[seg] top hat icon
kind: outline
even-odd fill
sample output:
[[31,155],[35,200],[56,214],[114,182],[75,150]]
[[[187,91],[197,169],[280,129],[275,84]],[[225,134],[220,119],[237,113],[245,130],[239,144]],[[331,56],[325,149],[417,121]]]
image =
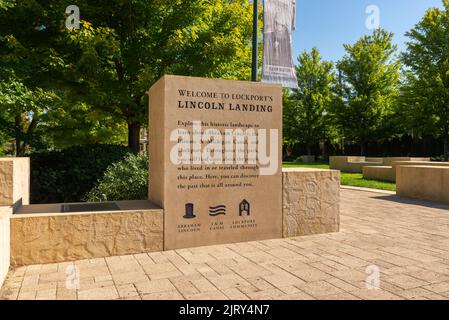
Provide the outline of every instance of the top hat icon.
[[184,218],[187,219],[192,219],[196,217],[196,215],[194,213],[194,204],[190,203],[187,203],[185,206],[185,213]]

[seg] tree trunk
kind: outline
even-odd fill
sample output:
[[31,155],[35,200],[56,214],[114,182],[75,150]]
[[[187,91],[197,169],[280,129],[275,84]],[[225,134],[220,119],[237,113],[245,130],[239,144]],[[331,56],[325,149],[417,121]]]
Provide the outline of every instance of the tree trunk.
[[312,155],[311,148],[310,144],[307,144],[307,155],[310,156]]
[[326,158],[327,156],[327,143],[326,138],[323,143],[323,158]]
[[139,123],[128,123],[128,146],[134,154],[138,154],[140,151],[140,131],[141,127]]
[[365,144],[366,143],[362,142],[360,144],[360,151],[361,149],[360,153],[360,156],[365,156]]
[[20,139],[21,138],[16,137],[15,142],[15,156],[18,157],[23,157],[24,155],[23,149],[22,147],[22,143]]
[[449,133],[446,132],[445,136],[444,134],[444,161],[447,162],[449,161]]
[[21,136],[22,122],[21,115],[16,115],[15,118],[15,153],[16,157],[21,157],[23,156],[22,141]]

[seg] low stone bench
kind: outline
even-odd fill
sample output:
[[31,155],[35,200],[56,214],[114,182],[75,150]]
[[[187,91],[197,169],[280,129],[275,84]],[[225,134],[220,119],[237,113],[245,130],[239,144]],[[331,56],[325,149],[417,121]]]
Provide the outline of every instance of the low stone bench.
[[340,170],[341,172],[352,173],[363,173],[363,166],[383,166],[382,158],[372,158],[344,156],[332,156],[329,161],[330,165],[330,169],[336,170]]
[[449,203],[449,166],[424,166],[402,165],[396,167],[397,189],[397,195],[403,197]]
[[397,169],[397,167],[402,166],[422,166],[443,167],[449,167],[449,162],[442,162],[422,161],[394,161],[392,164],[392,177],[394,177],[394,181],[396,181]]
[[385,181],[392,182],[396,182],[396,167],[399,165],[424,165],[428,164],[433,165],[438,165],[438,162],[430,162],[430,158],[419,158],[394,157],[390,158],[383,158],[383,166],[367,166],[363,167],[363,175],[364,179]]
[[364,179],[384,181],[395,182],[396,178],[395,177],[394,171],[392,166],[367,166],[363,167],[363,175]]
[[373,168],[368,169],[367,179],[376,179],[377,176],[385,176],[389,179],[385,181],[396,181],[391,177],[395,176],[395,172],[387,172],[387,167],[393,167],[395,162],[402,161],[410,161],[417,162],[430,161],[430,158],[422,158],[400,157],[371,158],[367,157],[339,156],[332,156],[329,161],[331,169],[339,170],[343,172],[350,173],[363,173],[364,167],[385,167],[378,170],[371,169]]
[[15,266],[51,263],[67,261],[133,254],[163,250],[163,210],[155,206],[150,201],[119,201],[113,203],[118,207],[112,211],[62,212],[62,204],[37,205],[23,206],[11,217],[11,265]]
[[382,166],[382,163],[370,162],[348,162],[348,164],[346,168],[341,172],[352,173],[363,173],[363,168],[366,166]]

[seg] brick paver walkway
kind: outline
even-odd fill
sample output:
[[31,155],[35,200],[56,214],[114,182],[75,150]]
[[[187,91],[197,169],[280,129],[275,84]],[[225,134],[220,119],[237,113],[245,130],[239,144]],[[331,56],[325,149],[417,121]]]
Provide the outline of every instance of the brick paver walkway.
[[[155,253],[45,265],[37,265],[19,268],[11,271],[0,294],[1,299],[214,299],[449,299],[449,206],[401,199],[390,195],[342,189],[341,233],[297,238],[215,246]],[[80,279],[80,290],[67,289],[67,267],[73,265],[79,267]],[[367,289],[366,281],[371,279],[377,265],[380,271],[380,290]]]

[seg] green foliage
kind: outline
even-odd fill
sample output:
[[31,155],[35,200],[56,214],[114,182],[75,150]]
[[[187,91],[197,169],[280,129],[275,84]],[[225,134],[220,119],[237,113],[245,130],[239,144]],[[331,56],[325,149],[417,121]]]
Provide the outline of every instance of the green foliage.
[[305,143],[308,148],[308,153],[310,156],[310,147],[314,144],[324,139],[327,124],[323,112],[330,107],[332,96],[331,88],[334,80],[333,66],[331,62],[323,61],[321,58],[317,49],[314,47],[310,53],[304,52],[298,58],[299,65],[296,68],[299,89],[295,90],[290,94],[284,92],[284,141],[288,144]]
[[[127,124],[130,132],[147,122],[148,99],[146,94],[149,88],[153,84],[164,74],[171,74],[234,79],[248,79],[250,75],[251,53],[249,42],[251,38],[251,4],[242,0],[229,2],[224,0],[145,0],[133,1],[109,0],[107,1],[78,1],[83,21],[81,30],[72,30],[67,36],[72,51],[68,55],[71,62],[69,69],[76,85],[73,95],[93,108],[114,116]],[[134,140],[129,142],[134,151],[139,137],[134,136]]]
[[0,10],[6,10],[14,6],[15,5],[15,1],[13,0],[0,0]]
[[392,44],[393,34],[381,29],[374,31],[372,35],[365,36],[353,45],[344,45],[347,54],[338,62],[337,67],[341,73],[341,81],[337,89],[340,97],[333,105],[332,111],[342,132],[347,139],[360,143],[363,155],[363,147],[366,142],[385,139],[391,136],[394,126],[394,105],[399,93],[400,62],[394,60],[394,55],[396,51],[396,46]]
[[15,139],[16,141],[16,156],[22,156],[26,154],[30,143],[33,139],[35,131],[44,113],[48,112],[48,107],[57,103],[57,97],[53,92],[37,87],[32,89],[28,87],[22,82],[14,76],[11,76],[3,80],[0,84],[0,125],[3,134]]
[[4,157],[6,154],[6,146],[7,138],[5,134],[0,131],[0,157]]
[[87,145],[89,146],[74,147],[59,151],[43,152],[39,152],[31,154],[31,199],[32,203],[48,203],[71,202],[77,202],[81,201],[84,195],[96,185],[97,180],[101,178],[108,167],[112,164],[124,158],[130,151],[127,147],[115,145]]
[[[0,72],[13,73],[28,91],[33,92],[40,88],[45,92],[52,92],[59,97],[59,105],[48,104],[45,116],[39,119],[40,135],[52,147],[65,147],[82,143],[103,142],[112,133],[112,141],[122,142],[128,138],[125,129],[127,125],[129,133],[136,133],[142,124],[146,124],[148,103],[147,89],[164,74],[173,74],[249,80],[251,63],[252,5],[246,0],[229,1],[225,0],[100,0],[96,1],[80,0],[75,3],[80,9],[82,22],[80,30],[70,30],[65,27],[67,0],[24,0],[18,1],[0,0]],[[139,135],[133,134],[129,143],[135,149],[139,143]],[[65,134],[75,128],[74,135]]]
[[84,103],[78,103],[71,105],[65,105],[52,110],[45,115],[45,120],[42,124],[37,133],[41,134],[42,137],[46,139],[47,143],[57,149],[62,149],[80,145],[99,144],[105,143],[122,145],[127,143],[127,128],[124,122],[119,121],[112,115],[93,109]]
[[403,117],[407,122],[409,129],[413,129],[417,134],[422,133],[433,134],[438,137],[442,137],[444,141],[446,162],[449,157],[448,145],[449,141],[449,0],[443,0],[444,9],[433,8],[428,10],[422,19],[407,35],[411,41],[407,43],[407,51],[401,56],[406,67],[401,109]]
[[341,173],[341,185],[352,186],[364,188],[378,189],[383,190],[392,191],[396,191],[396,183],[383,181],[364,179],[363,174],[357,173]]
[[85,197],[86,202],[100,202],[109,201],[132,200],[143,200],[148,199],[148,157],[146,153],[142,153],[138,155],[130,154],[124,159],[108,167],[103,177],[98,181],[98,185],[93,188]]

